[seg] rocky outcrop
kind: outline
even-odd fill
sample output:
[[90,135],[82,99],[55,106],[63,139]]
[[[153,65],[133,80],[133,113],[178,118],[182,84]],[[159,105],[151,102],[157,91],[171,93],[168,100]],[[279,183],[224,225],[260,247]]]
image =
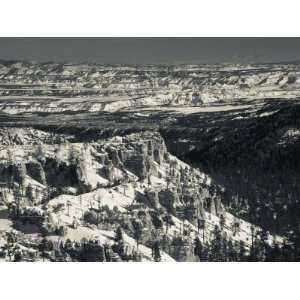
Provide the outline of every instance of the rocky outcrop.
[[20,185],[23,185],[25,180],[26,172],[26,168],[25,164],[20,162],[16,163],[12,162],[2,162],[0,165],[1,182],[4,183],[10,184],[14,182]]
[[[299,97],[300,75],[298,64],[223,65],[210,65],[150,66],[120,66],[82,65],[78,64],[70,65],[60,64],[59,69],[55,63],[44,64],[16,62],[3,62],[0,66],[0,94],[3,99],[0,104],[0,111],[11,114],[27,113],[95,112],[99,111],[110,112],[135,108],[163,106],[200,106],[213,103],[236,102],[257,99],[295,99]],[[22,136],[15,137],[16,142],[22,142]],[[10,96],[9,100],[5,101],[5,96]],[[24,101],[17,100],[21,96]],[[31,100],[26,102],[26,98]]]
[[42,164],[38,161],[31,161],[26,164],[26,170],[28,175],[37,181],[44,185],[48,184],[47,183],[46,177]]
[[[168,153],[163,139],[158,132],[143,132],[120,137],[115,137],[105,140],[100,140],[89,143],[47,143],[35,145],[27,139],[26,144],[9,146],[9,152],[4,149],[0,153],[3,161],[0,167],[0,173],[5,183],[14,182],[26,186],[25,181],[33,187],[40,185],[53,194],[67,193],[71,194],[86,193],[101,187],[112,187],[123,183],[140,182],[144,185],[148,186],[147,190],[140,192],[142,201],[151,207],[156,209],[161,208],[174,213],[177,207],[189,205],[204,207],[212,213],[218,215],[221,210],[222,205],[218,202],[211,201],[209,205],[203,201],[210,195],[208,191],[209,183],[205,175],[179,161]],[[34,132],[39,136],[44,135],[39,132]],[[57,139],[54,134],[54,142]],[[153,180],[157,183],[153,186]],[[24,133],[28,135],[24,128]]]
[[179,204],[180,203],[179,198],[179,197],[176,191],[167,189],[163,190],[161,190],[158,194],[160,204],[166,208],[169,212],[174,212],[175,208],[175,206]]
[[158,134],[139,134],[121,138],[114,138],[109,141],[100,141],[90,144],[79,143],[71,144],[67,143],[49,144],[40,144],[36,145],[28,141],[23,145],[16,144],[3,149],[0,154],[3,161],[1,168],[2,179],[7,182],[11,180],[21,183],[26,175],[42,184],[52,186],[78,186],[83,190],[89,191],[97,187],[98,184],[112,184],[119,180],[124,180],[131,174],[136,176],[140,179],[145,179],[148,174],[155,171],[153,163],[161,163],[166,148],[162,139]]
[[159,201],[158,192],[158,191],[153,190],[149,189],[145,191],[146,198],[149,205],[151,207],[155,209],[158,209],[160,205]]

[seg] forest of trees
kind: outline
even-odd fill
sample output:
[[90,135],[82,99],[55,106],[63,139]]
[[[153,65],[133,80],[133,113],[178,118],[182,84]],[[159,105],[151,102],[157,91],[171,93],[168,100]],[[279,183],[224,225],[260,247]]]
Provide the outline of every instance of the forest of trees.
[[[276,113],[264,118],[247,118],[233,121],[225,116],[213,124],[213,130],[199,130],[197,137],[200,147],[184,154],[181,158],[194,166],[199,168],[209,175],[219,184],[225,187],[225,193],[222,201],[228,210],[237,216],[260,226],[265,230],[282,235],[287,239],[287,245],[285,251],[290,251],[291,259],[300,260],[300,220],[299,216],[300,208],[300,174],[300,146],[298,138],[284,135],[287,130],[297,131],[300,127],[300,105],[277,101],[269,104],[264,108],[264,112],[272,111],[276,109]],[[214,141],[216,134],[224,136],[219,141]]]

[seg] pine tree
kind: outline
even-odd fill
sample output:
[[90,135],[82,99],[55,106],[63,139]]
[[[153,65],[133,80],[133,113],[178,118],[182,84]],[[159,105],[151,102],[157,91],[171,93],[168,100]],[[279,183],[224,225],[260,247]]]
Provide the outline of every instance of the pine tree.
[[155,262],[159,262],[161,261],[160,246],[159,241],[155,241],[153,245],[152,254],[153,252],[153,257]]
[[166,227],[166,233],[168,233],[168,230],[170,226],[174,225],[174,223],[171,215],[169,214],[165,215],[163,218],[164,223],[165,221]]
[[115,241],[118,243],[123,242],[123,234],[121,226],[118,226],[117,230],[116,228],[115,237]]
[[200,239],[197,237],[196,237],[194,242],[195,244],[194,251],[194,255],[198,257],[201,262],[202,251],[202,247],[203,249]]
[[205,242],[205,234],[206,224],[205,219],[201,219],[199,217],[197,221],[198,225],[198,233],[201,228],[202,232],[202,236],[203,234],[202,240],[204,244]]
[[241,240],[239,244],[239,251],[238,258],[239,256],[239,261],[245,261],[246,259],[246,250],[244,241]]
[[237,261],[238,257],[238,254],[235,248],[235,246],[232,240],[233,239],[229,239],[228,244],[228,260],[231,261]]
[[138,220],[133,220],[132,223],[134,231],[133,234],[137,244],[137,248],[138,250],[139,243],[142,237],[143,228],[142,223]]
[[33,189],[32,185],[30,184],[29,184],[26,189],[26,196],[32,203],[34,202]]
[[237,233],[239,233],[240,229],[240,223],[238,219],[236,218],[234,218],[232,225],[232,229],[234,237]]
[[221,232],[217,225],[216,225],[214,229],[213,238],[211,242],[211,248],[210,255],[213,261],[222,261],[222,243]]
[[155,228],[158,229],[162,228],[163,224],[161,218],[159,217],[157,212],[154,212],[152,215],[152,222]]
[[45,253],[47,250],[47,241],[46,237],[43,237],[43,238],[40,244],[39,245],[39,250],[41,251],[43,262],[45,258]]
[[68,200],[67,203],[67,215],[70,216],[70,208],[72,204],[70,200]]
[[225,217],[224,214],[221,214],[220,217],[220,226],[222,230],[223,230],[225,223],[226,219],[225,221]]
[[226,235],[224,235],[222,236],[221,247],[221,257],[222,261],[228,261],[228,241]]
[[195,204],[189,204],[184,207],[184,215],[185,219],[190,220],[188,221],[192,221],[195,218],[196,214],[196,209],[194,205]]

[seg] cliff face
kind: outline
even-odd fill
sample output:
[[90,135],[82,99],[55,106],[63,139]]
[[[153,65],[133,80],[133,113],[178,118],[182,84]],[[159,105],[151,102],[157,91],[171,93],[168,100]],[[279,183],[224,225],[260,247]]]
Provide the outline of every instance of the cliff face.
[[[41,196],[32,200],[39,204],[47,195],[72,194],[80,194],[90,192],[100,188],[106,188],[128,183],[132,184],[140,182],[146,190],[141,199],[155,208],[163,207],[172,212],[178,207],[189,204],[194,205],[203,216],[203,208],[216,215],[220,214],[223,210],[221,202],[221,193],[216,196],[213,191],[221,188],[213,184],[209,177],[183,163],[168,153],[162,137],[157,133],[144,132],[123,137],[116,137],[106,140],[101,140],[91,143],[33,144],[31,140],[27,137],[8,147],[3,147],[0,153],[1,160],[0,167],[1,180],[2,184],[24,190],[29,189],[37,189],[41,191]],[[14,134],[15,128],[7,129],[9,136]],[[41,135],[41,131],[37,131],[36,135]],[[55,136],[53,142],[57,141]],[[23,129],[24,134],[27,129]]]
[[[198,171],[192,169],[168,153],[162,137],[157,133],[144,132],[123,137],[115,137],[108,140],[101,140],[90,143],[54,143],[58,139],[54,136],[53,144],[42,144],[35,145],[25,134],[23,141],[18,141],[8,147],[3,147],[0,153],[1,161],[0,165],[1,179],[2,183],[19,185],[23,188],[33,185],[43,186],[45,191],[51,190],[58,194],[76,190],[77,194],[89,192],[101,187],[110,187],[129,182],[145,182],[149,189],[153,186],[152,180],[157,187],[156,191],[160,204],[164,206],[172,206],[184,203],[201,201],[201,207],[206,203],[205,197],[209,197],[209,192],[203,191],[210,186],[210,179]],[[8,136],[14,135],[15,128],[7,129]],[[212,213],[217,214],[218,210],[210,208],[211,204],[205,204]],[[214,203],[214,207],[221,207],[220,204]],[[41,131],[37,131],[36,135],[41,135]],[[199,193],[204,194],[201,198]],[[24,134],[27,129],[23,129]]]
[[1,62],[0,67],[0,94],[3,99],[0,104],[0,111],[11,114],[26,113],[59,113],[72,111],[98,112],[96,111],[113,112],[132,108],[162,106],[200,106],[204,104],[226,102],[235,102],[262,99],[278,99],[285,98],[294,99],[299,97],[300,73],[297,64],[224,65],[199,66],[195,65],[176,66],[118,66],[84,65],[76,64],[72,65],[49,63],[45,64],[14,62]]
[[[0,176],[1,180],[0,193],[1,204],[11,208],[16,207],[15,214],[23,214],[23,219],[33,218],[34,223],[39,217],[42,221],[37,226],[55,237],[65,226],[71,230],[65,237],[79,241],[84,237],[98,234],[103,241],[112,233],[106,227],[101,231],[97,228],[91,228],[90,223],[100,226],[108,226],[112,230],[116,224],[121,224],[127,235],[136,239],[135,227],[138,222],[143,228],[138,238],[149,260],[149,252],[145,246],[151,245],[159,237],[164,239],[162,246],[166,260],[168,252],[175,260],[190,261],[195,259],[193,252],[193,239],[200,235],[204,245],[208,245],[215,236],[215,230],[222,225],[226,236],[236,242],[243,242],[248,252],[251,238],[251,224],[234,217],[226,211],[222,203],[224,196],[224,189],[213,182],[209,176],[179,160],[168,152],[164,140],[158,132],[145,132],[92,141],[88,143],[80,142],[73,137],[53,134],[51,140],[48,133],[23,127],[22,132],[23,136],[22,140],[10,141],[10,146],[3,146],[0,152]],[[14,136],[19,129],[6,128],[6,136]],[[238,222],[241,231],[237,234],[232,226]],[[207,225],[202,228],[199,224],[199,219]],[[40,140],[39,144],[34,144],[34,140]]]
[[[229,242],[244,242],[248,250],[253,233],[251,224],[241,219],[246,219],[267,229],[279,233],[277,224],[284,225],[289,237],[292,229],[299,228],[298,199],[299,116],[300,78],[299,65],[285,64],[186,66],[110,66],[70,64],[9,62],[0,61],[0,208],[9,217],[21,214],[14,206],[26,213],[36,211],[44,217],[43,230],[55,235],[65,226],[72,232],[64,237],[76,240],[98,233],[104,239],[100,229],[104,226],[105,236],[112,236],[116,226],[121,226],[129,236],[145,245],[166,237],[163,248],[177,260],[182,260],[182,238],[190,239],[186,246],[190,257],[193,238],[201,236],[201,242],[206,247],[214,237],[220,241],[218,227]],[[88,228],[92,224],[101,228]],[[143,224],[141,231],[137,220]]]

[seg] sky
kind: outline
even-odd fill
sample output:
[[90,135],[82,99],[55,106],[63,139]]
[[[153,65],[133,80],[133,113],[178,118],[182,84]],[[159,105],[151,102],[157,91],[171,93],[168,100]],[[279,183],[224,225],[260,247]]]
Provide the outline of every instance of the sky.
[[0,59],[11,60],[28,60],[39,61],[76,62],[113,63],[134,64],[174,64],[191,63],[195,64],[210,63],[235,63],[258,62],[267,62],[300,61],[300,38],[182,38],[79,38],[74,37],[70,38],[0,38]]

